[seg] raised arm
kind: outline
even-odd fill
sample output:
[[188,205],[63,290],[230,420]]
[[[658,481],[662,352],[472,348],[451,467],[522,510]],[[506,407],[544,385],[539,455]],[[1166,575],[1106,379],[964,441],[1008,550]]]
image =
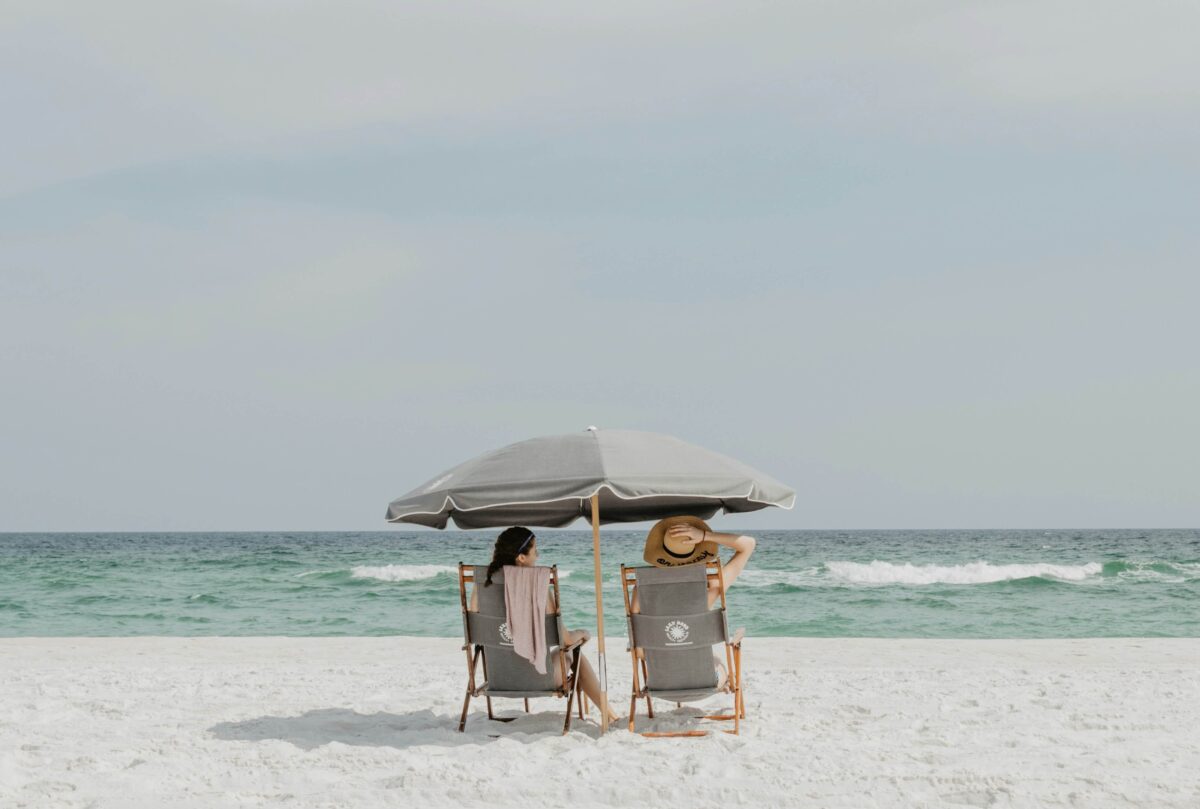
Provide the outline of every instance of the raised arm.
[[[681,541],[687,541],[694,545],[707,540],[735,550],[733,557],[723,565],[723,576],[726,589],[730,587],[745,568],[755,548],[756,540],[750,536],[708,531],[686,524],[675,524],[668,530],[672,537]],[[708,588],[708,605],[711,607],[719,596],[719,587],[714,585]]]

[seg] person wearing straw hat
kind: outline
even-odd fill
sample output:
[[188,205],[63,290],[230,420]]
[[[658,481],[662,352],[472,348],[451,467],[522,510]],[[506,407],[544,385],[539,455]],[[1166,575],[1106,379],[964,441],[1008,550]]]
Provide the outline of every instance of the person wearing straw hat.
[[[673,567],[714,561],[719,558],[719,547],[732,547],[735,553],[722,567],[726,592],[744,570],[756,546],[755,537],[712,531],[704,520],[692,516],[682,515],[665,518],[654,525],[647,534],[643,557],[646,562],[657,567]],[[707,605],[711,609],[720,595],[719,585],[710,583],[707,592]],[[724,664],[717,657],[716,662],[720,678],[718,687],[723,687],[727,676]],[[631,609],[635,613],[641,611],[635,586],[633,593]]]
[[[685,515],[665,518],[654,525],[647,535],[643,558],[647,563],[659,567],[671,567],[717,560],[720,546],[729,547],[735,550],[733,557],[722,565],[725,585],[727,591],[745,568],[756,546],[756,540],[750,536],[715,532],[701,519]],[[716,585],[710,585],[708,591],[708,606],[712,607],[720,593]],[[637,610],[636,592],[633,609]]]

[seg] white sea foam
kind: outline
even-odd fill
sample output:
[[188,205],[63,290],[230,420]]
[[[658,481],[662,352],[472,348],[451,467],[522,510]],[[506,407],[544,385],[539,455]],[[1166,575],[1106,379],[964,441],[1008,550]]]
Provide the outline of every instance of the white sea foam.
[[352,578],[363,578],[397,582],[430,579],[442,574],[457,575],[457,567],[442,565],[385,565],[383,566],[356,566],[351,571]]
[[1164,583],[1183,583],[1200,579],[1200,563],[1176,562],[1129,561],[1125,570],[1120,571],[1116,574],[1118,579],[1124,580],[1145,581]]
[[[443,574],[457,577],[457,567],[442,565],[385,565],[383,566],[356,566],[351,571],[351,578],[370,579],[398,582],[431,579]],[[571,577],[571,571],[560,569],[558,575],[560,581]],[[300,576],[337,571],[311,571]]]
[[1100,563],[1092,562],[1082,565],[1063,565],[1043,563],[995,565],[982,561],[953,566],[896,564],[876,560],[868,564],[843,561],[826,562],[826,567],[832,576],[845,581],[861,584],[899,584],[922,585],[943,583],[948,584],[978,584],[1032,578],[1045,578],[1063,581],[1078,582],[1100,574],[1103,568]]

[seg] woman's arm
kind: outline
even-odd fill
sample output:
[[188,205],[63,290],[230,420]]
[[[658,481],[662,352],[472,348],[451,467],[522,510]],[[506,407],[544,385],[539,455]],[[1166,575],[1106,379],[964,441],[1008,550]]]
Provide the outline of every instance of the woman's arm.
[[745,568],[756,546],[756,539],[750,536],[708,532],[707,538],[720,544],[735,549],[735,554],[728,562],[723,565],[723,578],[727,589],[731,586]]
[[[688,541],[694,545],[704,541],[712,541],[722,546],[733,548],[735,552],[733,557],[723,565],[723,576],[726,590],[731,586],[745,568],[755,548],[756,540],[750,536],[708,531],[686,524],[675,524],[668,530],[672,538],[682,541]],[[708,603],[711,608],[719,596],[719,587],[713,584],[708,591]]]
[[570,646],[579,640],[590,640],[591,636],[588,630],[581,630],[575,631],[564,628],[563,646]]

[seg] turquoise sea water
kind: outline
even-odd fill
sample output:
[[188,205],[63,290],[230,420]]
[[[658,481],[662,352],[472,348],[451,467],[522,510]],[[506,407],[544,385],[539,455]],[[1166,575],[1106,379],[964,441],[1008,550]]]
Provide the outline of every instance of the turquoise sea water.
[[[731,621],[753,635],[989,638],[1016,637],[1200,636],[1200,530],[1057,531],[755,531],[759,545],[748,569],[730,592]],[[454,567],[459,561],[487,564],[496,531],[388,532],[370,533],[0,534],[0,636],[209,635],[460,635],[461,624]],[[559,565],[568,625],[595,626],[590,531],[540,531],[541,563]],[[640,564],[645,528],[604,527],[602,536],[607,628],[611,635],[625,631],[617,571],[621,563]]]

